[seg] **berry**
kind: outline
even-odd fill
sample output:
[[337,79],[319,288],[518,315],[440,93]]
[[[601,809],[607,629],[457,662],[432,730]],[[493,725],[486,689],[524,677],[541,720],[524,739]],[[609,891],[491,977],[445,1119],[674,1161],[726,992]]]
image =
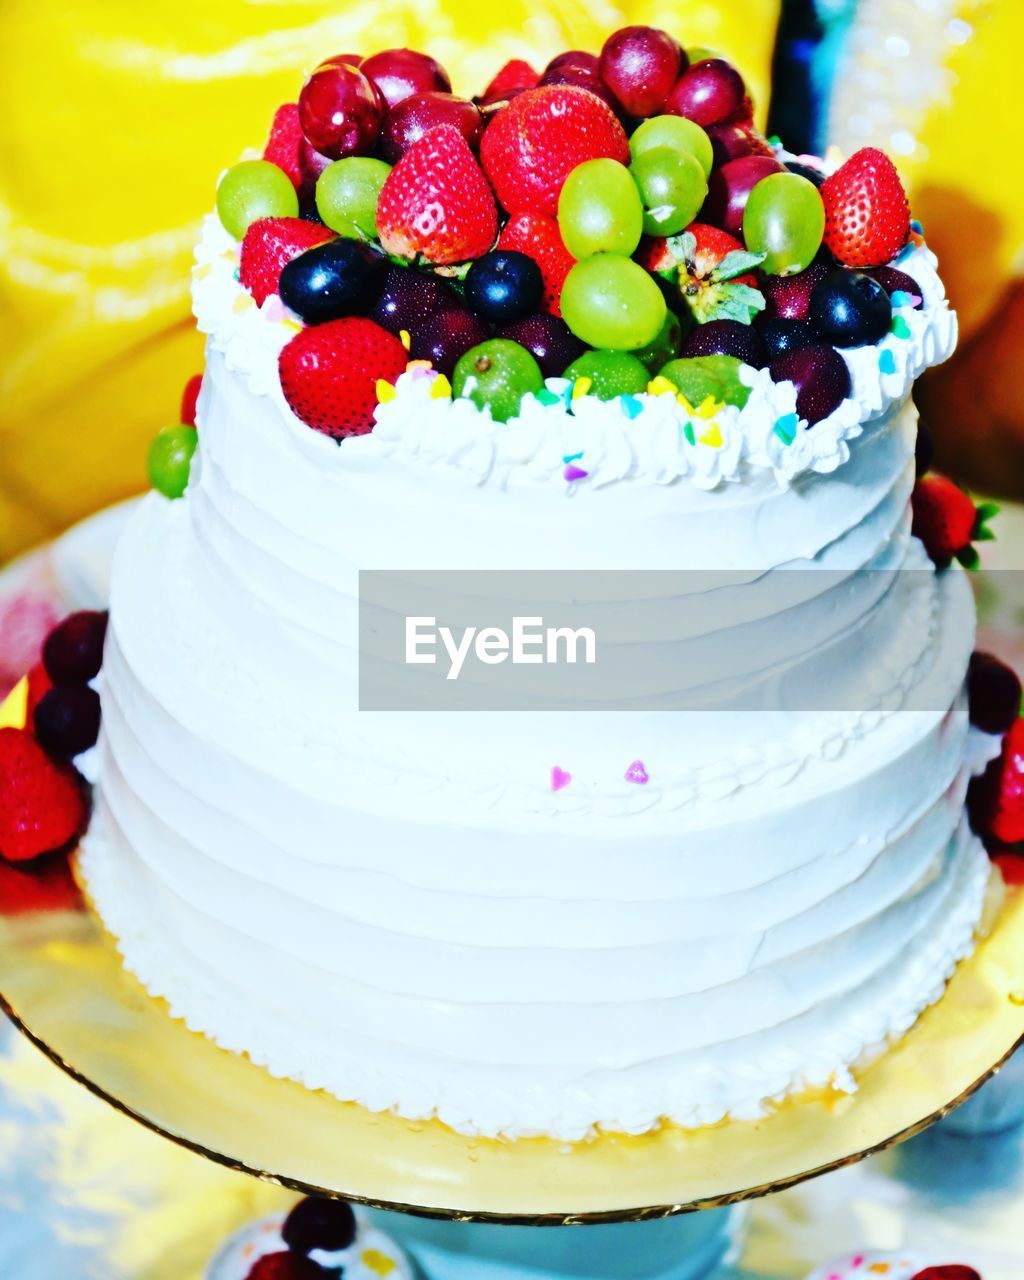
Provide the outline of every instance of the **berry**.
[[966,682],[971,723],[984,732],[992,734],[1005,734],[1021,713],[1022,686],[1020,680],[1012,669],[993,655],[976,650],[971,656]]
[[450,264],[481,256],[492,247],[497,233],[497,212],[489,184],[460,131],[451,125],[443,125],[429,131],[404,154],[383,185],[377,210],[377,223],[382,246],[390,254],[411,260],[419,257],[436,264]]
[[663,30],[647,26],[631,26],[616,30],[605,42],[599,59],[599,73],[625,113],[634,117],[648,117],[656,114],[662,107],[679,74],[682,51],[675,39]]
[[591,93],[602,101],[621,119],[623,114],[621,106],[608,87],[600,77],[596,67],[570,62],[566,62],[546,70],[538,82],[539,86],[570,86],[579,88]]
[[499,235],[497,245],[498,249],[514,249],[532,258],[540,267],[544,283],[543,308],[556,316],[560,316],[560,297],[563,284],[575,260],[566,248],[557,223],[554,219],[530,212],[524,212],[513,216]]
[[484,105],[503,100],[508,93],[534,87],[539,79],[539,75],[527,61],[520,59],[512,59],[505,63],[485,89],[480,99]]
[[150,444],[146,458],[148,478],[152,487],[169,499],[177,499],[183,496],[188,485],[192,458],[198,443],[196,429],[183,425],[172,425],[160,430]]
[[345,237],[363,240],[375,239],[377,235],[376,212],[380,191],[392,168],[377,158],[352,156],[330,163],[317,180],[315,194],[317,212],[325,225]]
[[0,857],[12,862],[26,861],[67,846],[81,835],[87,825],[88,808],[85,793],[78,775],[69,765],[51,759],[29,731],[3,727],[0,731]]
[[968,797],[968,807],[971,823],[975,831],[984,839],[1005,844],[1017,844],[1024,840],[1024,719],[1017,718],[1005,735],[1000,755],[988,764],[983,774],[971,782]]
[[882,151],[868,147],[858,151],[824,182],[821,191],[826,213],[825,243],[840,263],[852,267],[877,267],[888,263],[906,244],[910,229],[910,210],[906,194],[894,165]]
[[890,297],[896,292],[901,292],[916,298],[912,309],[923,309],[923,301],[920,292],[920,286],[916,280],[907,273],[889,266],[869,268],[865,273],[880,284]]
[[959,1264],[948,1264],[936,1266],[930,1266],[915,1275],[911,1280],[982,1280],[980,1273],[972,1267]]
[[196,374],[189,378],[185,385],[182,396],[180,418],[183,424],[196,426],[196,406],[202,383],[202,374]]
[[643,209],[637,185],[627,168],[613,159],[600,158],[583,162],[568,175],[559,196],[557,221],[565,246],[575,258],[580,259],[599,253],[614,253],[629,256],[635,251],[643,231]]
[[685,117],[704,127],[726,122],[743,111],[746,89],[742,78],[736,69],[722,58],[711,58],[691,65],[684,70],[664,103],[666,113]]
[[493,323],[506,323],[522,318],[536,310],[543,293],[544,284],[539,266],[528,255],[512,250],[496,250],[477,259],[470,268],[464,282],[466,303],[474,313]]
[[592,347],[629,351],[653,341],[663,325],[667,309],[664,297],[657,283],[643,268],[631,259],[608,253],[600,253],[575,264],[566,278],[561,297],[563,317],[576,336]]
[[380,293],[368,314],[369,318],[396,336],[403,330],[411,333],[443,305],[454,305],[455,297],[437,276],[394,264],[388,264]]
[[817,342],[814,332],[806,321],[774,318],[762,322],[758,324],[768,362],[788,352],[800,350]]
[[27,677],[28,682],[26,716],[26,723],[32,718],[36,707],[46,693],[53,687],[53,683],[42,661],[38,661],[30,670]]
[[531,352],[538,363],[544,378],[561,376],[567,367],[584,352],[585,346],[569,329],[561,319],[546,312],[536,314],[503,326],[496,331],[495,336],[512,340]]
[[332,60],[319,65],[305,82],[298,99],[299,118],[305,138],[316,151],[332,160],[345,156],[370,154],[376,145],[383,114],[377,92],[362,70],[345,62]]
[[753,155],[774,158],[774,153],[770,145],[761,133],[749,125],[733,122],[708,127],[707,135],[710,140],[715,168],[719,167],[735,159]]
[[410,358],[428,360],[434,368],[450,378],[460,357],[470,349],[485,341],[488,335],[486,326],[482,320],[455,303],[438,309],[422,324],[411,331]]
[[367,310],[375,300],[383,280],[386,264],[383,258],[361,243],[350,239],[338,238],[313,248],[291,260],[281,272],[279,291],[282,302],[309,324],[317,324]]
[[493,117],[482,136],[481,161],[503,207],[513,214],[525,210],[552,216],[556,213],[559,193],[568,174],[586,159],[607,158],[626,164],[629,158],[628,138],[609,106],[584,90],[567,85],[540,87],[523,92]]
[[808,267],[820,250],[824,226],[824,209],[818,190],[803,177],[787,172],[765,176],[751,191],[743,213],[743,239],[748,249],[765,255],[760,269],[767,275],[787,276],[799,273]]
[[67,855],[42,856],[26,867],[0,862],[0,915],[7,917],[46,912],[77,911],[83,908],[82,898],[74,878]]
[[892,322],[892,304],[881,284],[862,273],[838,269],[828,274],[815,288],[811,296],[808,314],[809,322],[821,338],[835,346],[850,347],[876,343],[889,332]]
[[789,171],[805,178],[820,190],[825,181],[826,175],[821,169],[795,161],[785,162],[785,167]]
[[570,379],[587,378],[592,382],[587,394],[592,394],[603,400],[610,400],[624,394],[638,394],[646,391],[649,380],[648,370],[636,357],[627,352],[600,350],[586,352],[565,369],[565,377]]
[[757,289],[757,279],[751,272],[759,258],[746,252],[739,241],[717,228],[701,223],[693,223],[680,235],[667,239],[656,238],[643,243],[637,256],[640,263],[659,278],[671,292],[673,306],[684,309],[700,324],[716,319],[734,319],[748,324],[765,305],[763,296]]
[[333,238],[334,233],[324,226],[297,218],[262,218],[252,223],[246,232],[241,247],[239,270],[239,281],[251,294],[257,305],[262,305],[267,297],[278,292],[281,273],[286,264],[302,253]]
[[946,476],[932,472],[917,479],[912,495],[912,533],[921,540],[934,563],[941,568],[947,566],[953,558],[971,558],[972,543],[979,531],[979,512],[970,496]]
[[51,755],[68,758],[75,756],[96,744],[100,725],[100,702],[98,694],[87,685],[56,685],[40,698],[33,715],[33,726],[39,744]]
[[333,1280],[335,1273],[327,1270],[309,1258],[297,1253],[283,1251],[261,1256],[254,1264],[244,1280]]
[[728,319],[720,319],[696,326],[683,343],[681,355],[685,358],[713,355],[728,355],[756,368],[762,368],[767,361],[762,337],[751,325]]
[[803,271],[795,275],[784,277],[772,276],[763,278],[760,285],[765,301],[765,316],[770,319],[807,320],[809,313],[811,297],[817,285],[828,275],[831,267],[821,258],[814,261]]
[[226,230],[237,240],[242,240],[252,222],[264,218],[296,218],[299,211],[298,196],[287,175],[275,165],[263,160],[253,160],[235,165],[224,174],[217,187],[216,206],[219,219]]
[[436,91],[447,93],[451,90],[450,78],[442,66],[434,59],[422,53],[405,48],[381,51],[361,62],[360,70],[376,87],[385,100],[388,109],[393,110],[412,95]]
[[674,151],[691,154],[697,159],[706,178],[710,173],[714,163],[714,155],[710,136],[696,123],[679,116],[661,115],[644,121],[634,130],[629,139],[630,152],[634,161],[645,152],[656,148],[667,147]]
[[334,1252],[349,1248],[356,1240],[357,1224],[353,1209],[346,1201],[309,1197],[299,1201],[287,1216],[282,1229],[282,1236],[289,1249],[299,1254],[307,1254],[315,1250]]
[[273,118],[269,136],[264,148],[262,158],[280,168],[288,177],[297,192],[302,186],[305,178],[302,162],[302,149],[305,139],[301,128],[297,104],[287,103],[277,108]]
[[573,67],[599,74],[600,56],[587,51],[573,49],[565,51],[552,57],[544,68],[544,74],[566,67]]
[[742,233],[744,211],[752,190],[768,175],[785,172],[783,164],[768,156],[750,155],[730,161],[711,174],[708,196],[700,214],[700,220],[722,228],[731,235],[739,237]]
[[405,99],[388,114],[381,133],[381,148],[386,159],[394,163],[431,129],[441,125],[452,125],[460,131],[470,147],[477,150],[483,131],[483,118],[478,108],[471,102],[448,93],[435,91],[413,95]]
[[1006,886],[1024,886],[1024,857],[1014,852],[991,854],[991,861],[999,870]]
[[370,320],[359,318],[344,318],[303,330],[286,344],[279,355],[279,371],[282,390],[291,411],[309,427],[336,438],[364,434],[372,430],[378,380],[394,382],[405,369],[408,359],[405,349],[397,338]]
[[489,409],[493,420],[505,422],[518,413],[523,396],[543,389],[544,383],[540,368],[531,354],[516,343],[506,339],[490,339],[470,349],[459,360],[455,368],[453,380],[453,397],[468,398],[481,409]]
[[841,355],[830,346],[816,344],[785,353],[770,362],[769,371],[773,382],[791,381],[797,392],[796,410],[800,418],[813,425],[830,415],[846,397],[850,397],[852,386],[849,370]]
[[86,684],[100,672],[109,614],[104,611],[81,611],[71,614],[50,631],[43,644],[42,660],[46,673],[55,684]]
[[698,407],[710,396],[713,400],[741,408],[745,405],[751,390],[740,380],[739,373],[742,364],[737,358],[725,355],[711,355],[692,358],[679,358],[670,361],[660,369],[659,373],[676,387],[694,407]]

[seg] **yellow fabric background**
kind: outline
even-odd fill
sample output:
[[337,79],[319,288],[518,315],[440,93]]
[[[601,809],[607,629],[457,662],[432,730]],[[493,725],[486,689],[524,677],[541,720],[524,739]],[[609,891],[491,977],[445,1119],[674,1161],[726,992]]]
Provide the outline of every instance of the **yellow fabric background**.
[[157,427],[176,420],[182,384],[201,364],[201,342],[192,329],[188,304],[188,270],[199,217],[211,206],[218,174],[248,146],[262,146],[274,107],[296,97],[304,73],[326,54],[406,45],[427,49],[448,65],[457,92],[478,93],[506,56],[525,56],[540,65],[562,47],[598,48],[606,33],[625,22],[656,20],[688,44],[711,44],[739,60],[760,103],[765,103],[777,7],[774,0],[671,0],[661,5],[597,0],[469,0],[347,3],[343,0],[145,0],[6,0],[0,8],[0,457],[0,560],[120,496],[144,487],[144,448]]

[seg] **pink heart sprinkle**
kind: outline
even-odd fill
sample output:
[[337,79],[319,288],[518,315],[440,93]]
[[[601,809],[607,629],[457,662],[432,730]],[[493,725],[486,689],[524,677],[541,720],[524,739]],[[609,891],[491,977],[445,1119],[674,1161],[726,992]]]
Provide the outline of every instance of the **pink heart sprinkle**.
[[636,759],[627,769],[624,776],[626,781],[632,783],[642,785],[647,784],[649,780],[649,776],[642,761]]
[[551,770],[551,789],[556,792],[566,787],[572,781],[572,775],[558,766],[554,766]]
[[590,473],[574,464],[570,464],[565,467],[563,474],[566,481],[571,483],[572,482],[586,478]]

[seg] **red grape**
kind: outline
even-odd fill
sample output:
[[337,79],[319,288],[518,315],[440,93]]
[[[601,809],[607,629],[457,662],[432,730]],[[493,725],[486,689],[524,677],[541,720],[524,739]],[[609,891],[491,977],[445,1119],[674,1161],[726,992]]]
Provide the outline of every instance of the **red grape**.
[[393,163],[431,128],[444,124],[453,125],[460,130],[468,144],[474,149],[478,147],[483,130],[483,119],[479,110],[473,103],[448,93],[431,91],[412,95],[404,100],[387,115],[381,134],[381,150],[386,160]]
[[631,26],[615,31],[606,41],[601,52],[599,68],[601,78],[613,93],[625,112],[633,117],[646,117],[659,113],[679,75],[681,56],[679,45],[668,33],[656,28],[645,26]]
[[693,64],[684,71],[669,94],[664,106],[666,113],[684,116],[705,127],[726,122],[742,110],[746,93],[745,85],[739,73],[726,60],[715,58]]
[[356,154],[367,154],[374,149],[380,129],[381,113],[375,88],[360,70],[345,63],[335,62],[318,66],[305,83],[299,96],[299,117],[303,133],[314,150],[333,159]]
[[392,109],[405,99],[415,94],[435,91],[450,92],[451,84],[448,74],[437,61],[425,54],[409,49],[393,49],[383,51],[368,58],[361,64],[361,70],[378,88],[386,101],[388,107]]
[[539,82],[540,85],[572,85],[589,91],[606,103],[620,118],[623,113],[622,107],[611,91],[601,79],[596,70],[580,64],[572,63],[564,63],[545,71]]
[[735,123],[727,123],[708,127],[707,132],[712,144],[714,166],[718,167],[727,163],[731,160],[750,155],[773,156],[774,154],[766,139],[758,131],[747,125]]
[[808,316],[811,296],[817,286],[830,271],[830,265],[822,258],[818,258],[803,271],[788,277],[765,275],[760,283],[766,302],[765,317],[769,319],[806,320]]
[[800,349],[790,351],[771,361],[769,371],[773,382],[791,381],[795,386],[797,394],[796,408],[800,417],[812,425],[827,417],[851,392],[851,380],[848,367],[840,354],[832,346],[812,345]]
[[599,56],[592,53],[580,50],[569,50],[561,53],[552,58],[546,66],[542,74],[546,74],[561,67],[568,66],[580,67],[597,73],[599,69]]
[[707,198],[698,219],[721,228],[737,238],[742,238],[743,211],[751,191],[755,185],[768,175],[785,171],[784,166],[774,158],[762,156],[746,156],[730,161],[712,173]]

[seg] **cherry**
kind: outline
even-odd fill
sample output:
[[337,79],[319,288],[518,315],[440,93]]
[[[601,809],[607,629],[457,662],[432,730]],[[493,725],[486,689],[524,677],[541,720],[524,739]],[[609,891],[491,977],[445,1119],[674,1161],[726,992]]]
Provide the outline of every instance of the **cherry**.
[[743,212],[751,190],[763,178],[773,173],[784,172],[784,167],[779,161],[767,156],[749,155],[730,161],[712,173],[706,199],[698,220],[720,227],[735,237],[742,239]]
[[96,744],[100,725],[100,700],[98,694],[87,685],[56,685],[42,696],[34,710],[33,727],[38,742],[49,754],[67,758],[72,758]]
[[760,284],[761,289],[766,301],[766,307],[763,315],[768,319],[806,320],[809,314],[810,300],[814,290],[829,272],[830,268],[827,262],[818,257],[804,271],[788,277],[764,276]]
[[582,50],[568,50],[557,55],[548,62],[542,75],[564,66],[573,66],[598,73],[600,60],[598,55]]
[[81,611],[68,616],[51,631],[44,642],[42,658],[46,672],[54,683],[84,684],[95,677],[100,670],[108,618],[107,612]]
[[678,77],[683,56],[677,42],[665,31],[647,26],[629,26],[614,32],[605,42],[600,57],[599,68],[600,76],[628,115],[635,117],[648,117],[660,111]]
[[756,368],[762,368],[766,362],[764,343],[759,332],[750,325],[728,319],[711,320],[694,328],[683,343],[681,356],[685,358],[721,354],[735,357]]
[[569,62],[547,69],[539,81],[539,85],[572,85],[589,91],[606,103],[621,118],[624,113],[619,102],[608,87],[600,77],[596,69],[584,65]]
[[737,123],[726,123],[709,127],[706,131],[712,144],[714,167],[719,167],[734,159],[750,155],[773,157],[774,153],[767,141],[757,130],[748,125]]
[[382,51],[364,60],[361,65],[362,73],[376,85],[386,102],[388,108],[393,109],[411,95],[432,91],[451,92],[451,83],[448,74],[436,60],[422,53],[405,48]]
[[967,678],[967,688],[970,722],[987,734],[1005,734],[1020,714],[1022,689],[1020,680],[1012,669],[993,655],[976,650],[971,656]]
[[560,318],[545,312],[541,312],[503,326],[497,330],[495,336],[512,340],[530,351],[536,360],[545,378],[561,376],[569,365],[586,351],[585,344],[574,335]]
[[417,271],[410,267],[389,265],[377,300],[367,317],[396,336],[403,330],[411,332],[420,326],[443,305],[456,306],[454,295],[436,276]]
[[299,1201],[291,1210],[282,1228],[282,1236],[291,1251],[307,1254],[315,1250],[334,1252],[351,1247],[356,1237],[357,1225],[353,1209],[346,1201],[309,1197]]
[[684,116],[705,127],[725,122],[743,112],[746,93],[744,82],[738,71],[723,59],[713,58],[700,61],[684,70],[669,94],[664,104],[665,113]]
[[429,360],[435,369],[449,377],[453,374],[455,366],[461,356],[472,347],[486,340],[489,335],[486,327],[482,321],[468,311],[453,305],[441,308],[411,332],[410,358]]
[[785,353],[770,362],[769,371],[773,382],[791,381],[797,390],[797,415],[812,425],[827,417],[851,392],[851,381],[848,367],[840,354],[832,346],[812,345],[801,349]]
[[381,149],[387,161],[394,163],[431,128],[444,124],[453,125],[461,131],[468,144],[474,149],[478,148],[483,129],[483,118],[478,108],[471,102],[446,92],[430,91],[409,96],[397,105],[386,117],[381,135]]
[[380,129],[382,114],[376,91],[362,71],[346,63],[332,62],[318,66],[305,83],[299,95],[299,117],[303,133],[312,148],[323,156],[335,159],[350,155],[371,153],[375,147]]
[[254,1263],[244,1280],[331,1280],[335,1273],[329,1272],[307,1257],[293,1252],[281,1251],[261,1256]]

